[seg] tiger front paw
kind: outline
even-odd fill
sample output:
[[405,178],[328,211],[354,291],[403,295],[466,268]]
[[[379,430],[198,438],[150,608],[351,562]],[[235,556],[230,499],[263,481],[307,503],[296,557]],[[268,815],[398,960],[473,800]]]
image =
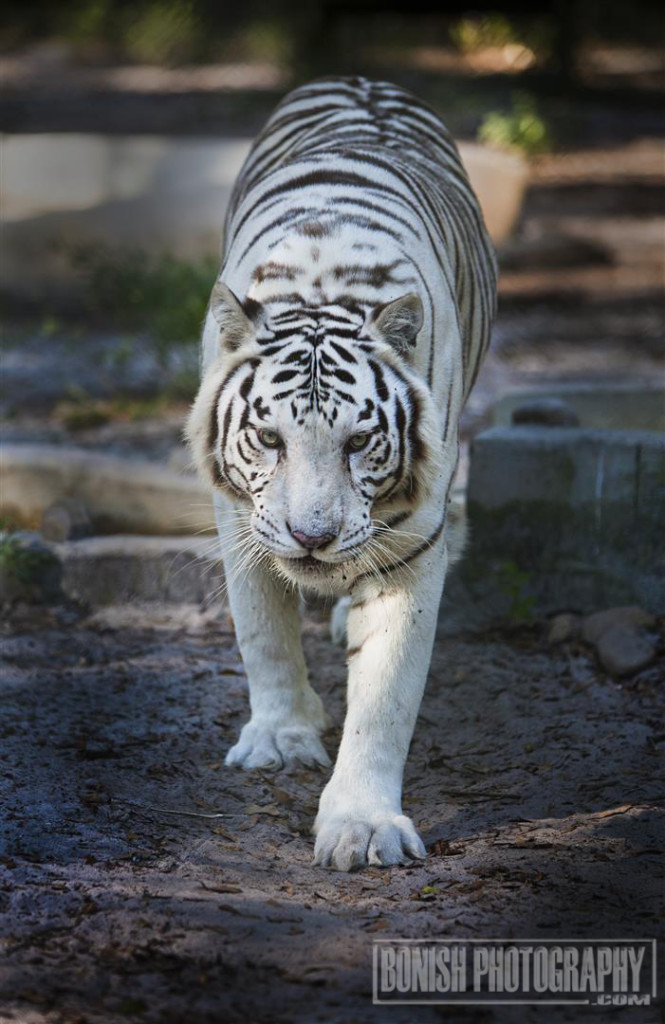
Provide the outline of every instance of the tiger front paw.
[[426,850],[411,820],[402,814],[376,814],[360,818],[352,816],[317,822],[317,837],[315,847],[314,864],[342,871],[352,871],[367,865],[385,866],[399,864],[426,858]]
[[316,836],[314,864],[342,871],[351,871],[367,865],[388,866],[426,858],[426,850],[411,820],[401,813],[399,788],[395,782],[381,777],[373,778],[363,773],[363,785],[354,785],[350,778],[334,774],[322,793],[314,829]]
[[279,726],[265,724],[252,720],[243,727],[238,741],[229,751],[225,759],[225,764],[250,770],[261,768],[275,770],[298,765],[309,767],[329,767],[331,762],[320,738],[320,729],[308,722],[291,722],[287,725]]

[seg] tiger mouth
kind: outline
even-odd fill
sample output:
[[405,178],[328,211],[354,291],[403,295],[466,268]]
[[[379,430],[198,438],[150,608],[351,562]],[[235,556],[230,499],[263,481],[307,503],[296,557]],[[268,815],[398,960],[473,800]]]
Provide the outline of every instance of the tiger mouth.
[[319,575],[322,576],[327,576],[346,567],[347,570],[352,559],[348,559],[337,561],[325,561],[310,554],[296,558],[281,558],[280,560],[291,572],[311,576]]
[[328,571],[334,568],[334,564],[329,563],[317,558],[311,554],[298,558],[292,558],[287,560],[291,568],[302,569],[308,572],[321,572]]
[[348,548],[343,549],[343,557],[333,561],[324,560],[312,554],[308,554],[297,558],[281,558],[288,564],[289,568],[296,571],[303,570],[308,573],[318,573],[322,574],[329,573],[344,566],[348,566],[355,561],[361,549],[365,546],[364,542]]

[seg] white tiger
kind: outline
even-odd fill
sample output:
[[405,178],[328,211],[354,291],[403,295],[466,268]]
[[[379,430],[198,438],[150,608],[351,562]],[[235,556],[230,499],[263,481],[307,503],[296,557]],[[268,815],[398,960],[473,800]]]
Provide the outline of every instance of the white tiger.
[[280,104],[254,145],[238,179],[227,216],[223,260],[204,328],[202,382],[186,430],[199,471],[213,490],[231,610],[249,682],[251,717],[225,762],[247,768],[330,764],[321,736],[329,721],[320,699],[309,684],[300,641],[299,588],[348,596],[348,710],[335,768],[322,794],[316,824],[315,863],[345,870],[369,864],[392,864],[426,856],[423,843],[401,807],[403,770],[426,679],[452,538],[446,510],[458,456],[458,420],[488,342],[495,307],[496,265],[480,211],[450,135],[432,109],[396,86],[354,78],[329,78],[295,90]]

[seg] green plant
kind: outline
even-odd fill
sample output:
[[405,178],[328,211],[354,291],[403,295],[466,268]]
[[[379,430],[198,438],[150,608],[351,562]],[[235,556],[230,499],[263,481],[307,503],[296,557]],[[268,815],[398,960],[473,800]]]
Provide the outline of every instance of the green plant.
[[196,395],[200,382],[200,375],[198,367],[183,367],[170,379],[165,388],[165,398],[174,402],[184,401],[191,402]]
[[498,575],[498,580],[500,592],[510,599],[510,606],[508,610],[508,615],[512,620],[520,622],[529,621],[533,616],[533,609],[535,602],[535,597],[525,592],[530,580],[530,575],[519,568],[515,561],[509,560],[501,564]]
[[108,36],[112,28],[113,16],[113,7],[112,0],[84,0],[69,9],[61,8],[58,20],[60,34],[74,44],[81,44],[94,43]]
[[491,48],[503,48],[509,46],[519,46],[527,48],[537,60],[542,61],[549,57],[553,44],[553,26],[551,20],[546,17],[529,19],[524,23],[516,24],[500,13],[489,13],[483,16],[462,18],[450,25],[449,34],[454,45],[464,54],[478,53]]
[[161,417],[168,409],[181,407],[182,402],[190,402],[196,393],[198,385],[198,374],[194,371],[181,370],[161,393],[146,397],[141,397],[120,393],[112,399],[93,399],[84,393],[59,402],[54,409],[54,418],[71,431],[83,430],[104,425],[111,422],[139,422],[153,418]]
[[46,568],[52,565],[55,560],[54,556],[48,551],[42,548],[32,547],[24,542],[17,534],[11,522],[4,520],[0,525],[0,573],[18,582],[26,585],[36,582],[41,576]]
[[209,296],[217,269],[217,260],[211,256],[204,256],[195,261],[188,261],[168,255],[153,256],[140,249],[113,250],[98,246],[83,246],[70,251],[70,259],[85,281],[85,301],[92,314],[117,330],[139,332],[150,339],[161,362],[165,364],[171,345],[178,343],[198,342]]
[[263,61],[287,67],[293,59],[295,42],[292,27],[286,20],[266,18],[253,18],[228,39],[224,46],[224,55],[228,60],[249,61]]
[[138,5],[132,9],[123,34],[123,45],[130,58],[142,62],[167,65],[173,65],[190,61],[196,56],[200,40],[200,26],[195,5],[189,0],[159,0],[153,3]]
[[512,110],[507,113],[493,111],[487,114],[481,123],[478,133],[479,140],[487,144],[520,151],[529,157],[552,149],[552,140],[546,123],[539,115],[535,101],[529,94],[521,92],[513,95]]
[[88,399],[77,401],[62,401],[58,403],[54,411],[56,418],[69,430],[76,431],[105,425],[110,421],[111,416],[105,404],[97,401]]
[[502,14],[494,13],[482,17],[472,18],[463,18],[455,22],[450,26],[449,33],[451,39],[455,46],[463,53],[477,52],[487,47],[504,46],[518,41],[518,36],[514,27],[508,19]]

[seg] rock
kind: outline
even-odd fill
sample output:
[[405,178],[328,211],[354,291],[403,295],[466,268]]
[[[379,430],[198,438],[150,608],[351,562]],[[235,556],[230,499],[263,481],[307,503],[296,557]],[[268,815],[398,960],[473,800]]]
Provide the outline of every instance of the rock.
[[115,631],[144,629],[167,630],[185,630],[189,632],[203,632],[213,625],[233,633],[233,625],[228,614],[222,615],[223,606],[216,603],[203,607],[199,604],[191,604],[146,602],[137,604],[106,605],[93,611],[84,621],[86,626],[97,629],[109,629]]
[[657,638],[649,635],[646,631],[655,625],[654,617],[642,608],[636,605],[613,608],[598,612],[586,617],[582,624],[582,635],[584,640],[595,647],[599,659],[604,668],[613,675],[618,676],[633,674],[649,664],[655,655],[657,646]]
[[562,613],[554,617],[550,622],[547,640],[548,645],[556,645],[576,638],[579,634],[580,630],[580,623],[579,616],[569,613]]
[[92,532],[92,524],[87,509],[82,502],[74,498],[64,497],[46,509],[42,518],[41,533],[45,540],[53,541],[61,543],[67,540],[75,540],[90,536]]
[[632,674],[647,666],[653,659],[656,653],[657,639],[628,625],[620,625],[604,632],[598,641],[596,647],[599,659],[604,668],[613,675],[619,677]]
[[600,611],[586,617],[582,624],[582,636],[586,642],[596,646],[607,632],[622,629],[636,633],[642,628],[651,628],[654,624],[654,617],[648,612],[636,605],[632,605]]
[[580,422],[578,416],[573,408],[564,401],[554,398],[541,398],[518,406],[513,410],[511,419],[513,424],[530,424],[546,426],[569,427],[578,427]]

